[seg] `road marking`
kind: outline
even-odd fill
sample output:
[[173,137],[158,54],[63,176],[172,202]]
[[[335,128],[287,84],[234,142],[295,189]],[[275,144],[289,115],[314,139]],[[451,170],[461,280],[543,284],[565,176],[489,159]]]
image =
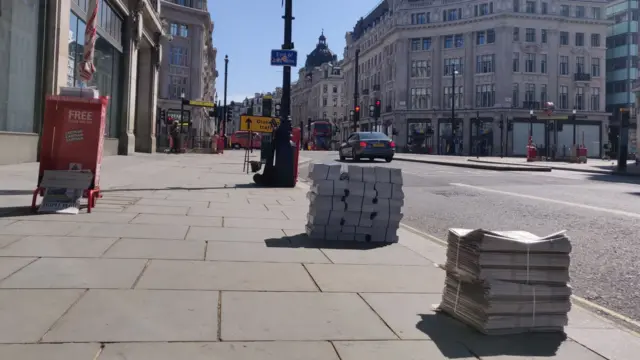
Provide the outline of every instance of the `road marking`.
[[605,208],[596,206],[574,203],[565,201],[546,198],[530,195],[515,193],[492,189],[471,185],[459,183],[450,183],[450,185],[461,187],[464,187],[480,191],[489,192],[510,196],[512,196],[534,200],[548,202],[568,206],[581,208],[595,211],[606,212],[618,215],[636,218],[640,218],[640,214],[636,213],[619,210]]
[[[597,310],[619,320],[634,326],[640,330],[640,322],[634,320],[626,316],[576,295],[571,295],[571,299],[583,307]],[[400,226],[413,233],[428,239],[444,247],[447,247],[447,241],[427,233],[405,224],[401,222]],[[625,329],[634,335],[640,337],[640,333],[637,332],[631,329]],[[601,318],[597,313],[593,315]],[[611,321],[606,319],[602,319],[606,321]]]

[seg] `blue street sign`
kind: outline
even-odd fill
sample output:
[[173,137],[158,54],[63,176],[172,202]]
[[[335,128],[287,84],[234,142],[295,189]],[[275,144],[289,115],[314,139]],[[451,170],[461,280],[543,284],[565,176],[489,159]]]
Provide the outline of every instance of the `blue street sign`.
[[271,66],[290,66],[297,67],[297,50],[271,50]]

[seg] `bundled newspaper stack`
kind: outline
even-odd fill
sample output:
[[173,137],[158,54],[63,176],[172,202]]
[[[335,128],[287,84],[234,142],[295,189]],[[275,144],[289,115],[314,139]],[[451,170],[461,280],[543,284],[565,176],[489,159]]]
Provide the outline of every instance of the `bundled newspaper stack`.
[[349,166],[338,164],[311,164],[309,168],[309,177],[312,182],[308,196],[310,203],[306,231],[309,238],[321,240],[350,241],[384,243],[398,243],[397,232],[402,215],[401,210],[404,203],[403,183],[401,170],[384,167],[369,167]]
[[571,307],[571,289],[568,284],[571,246],[569,238],[562,231],[542,238],[526,232],[491,232],[483,230],[450,229],[448,234],[447,261],[443,267],[446,271],[445,287],[442,302],[438,308],[483,333],[491,335],[531,332],[547,332],[562,331],[568,322],[567,314]]

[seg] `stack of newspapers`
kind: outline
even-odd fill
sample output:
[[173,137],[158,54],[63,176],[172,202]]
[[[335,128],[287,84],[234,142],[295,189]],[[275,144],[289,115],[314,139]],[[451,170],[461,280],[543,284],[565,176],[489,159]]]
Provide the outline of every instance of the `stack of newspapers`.
[[404,203],[403,183],[401,170],[384,167],[362,167],[350,165],[313,163],[309,168],[309,178],[312,183],[308,196],[310,203],[306,232],[310,238],[320,240],[351,241],[381,243],[398,243],[397,231],[402,217],[401,209]]
[[483,230],[450,229],[448,234],[447,261],[443,266],[446,271],[444,294],[439,309],[486,334],[508,334],[528,332],[547,332],[562,331],[568,322],[567,314],[571,308],[569,278],[571,243],[563,231],[544,237],[539,237],[527,232],[516,231],[504,232],[495,232]]

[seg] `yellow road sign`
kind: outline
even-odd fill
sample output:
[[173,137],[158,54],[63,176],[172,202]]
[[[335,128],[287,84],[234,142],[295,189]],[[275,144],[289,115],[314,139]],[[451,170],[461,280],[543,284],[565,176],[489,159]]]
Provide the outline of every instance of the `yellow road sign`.
[[240,121],[240,131],[248,131],[266,133],[271,133],[273,130],[272,120],[273,122],[275,120],[277,127],[280,123],[280,120],[275,118],[270,117],[256,116],[242,115]]
[[208,107],[214,107],[214,103],[213,102],[203,101],[194,100],[190,100],[189,103],[189,105],[193,106]]

